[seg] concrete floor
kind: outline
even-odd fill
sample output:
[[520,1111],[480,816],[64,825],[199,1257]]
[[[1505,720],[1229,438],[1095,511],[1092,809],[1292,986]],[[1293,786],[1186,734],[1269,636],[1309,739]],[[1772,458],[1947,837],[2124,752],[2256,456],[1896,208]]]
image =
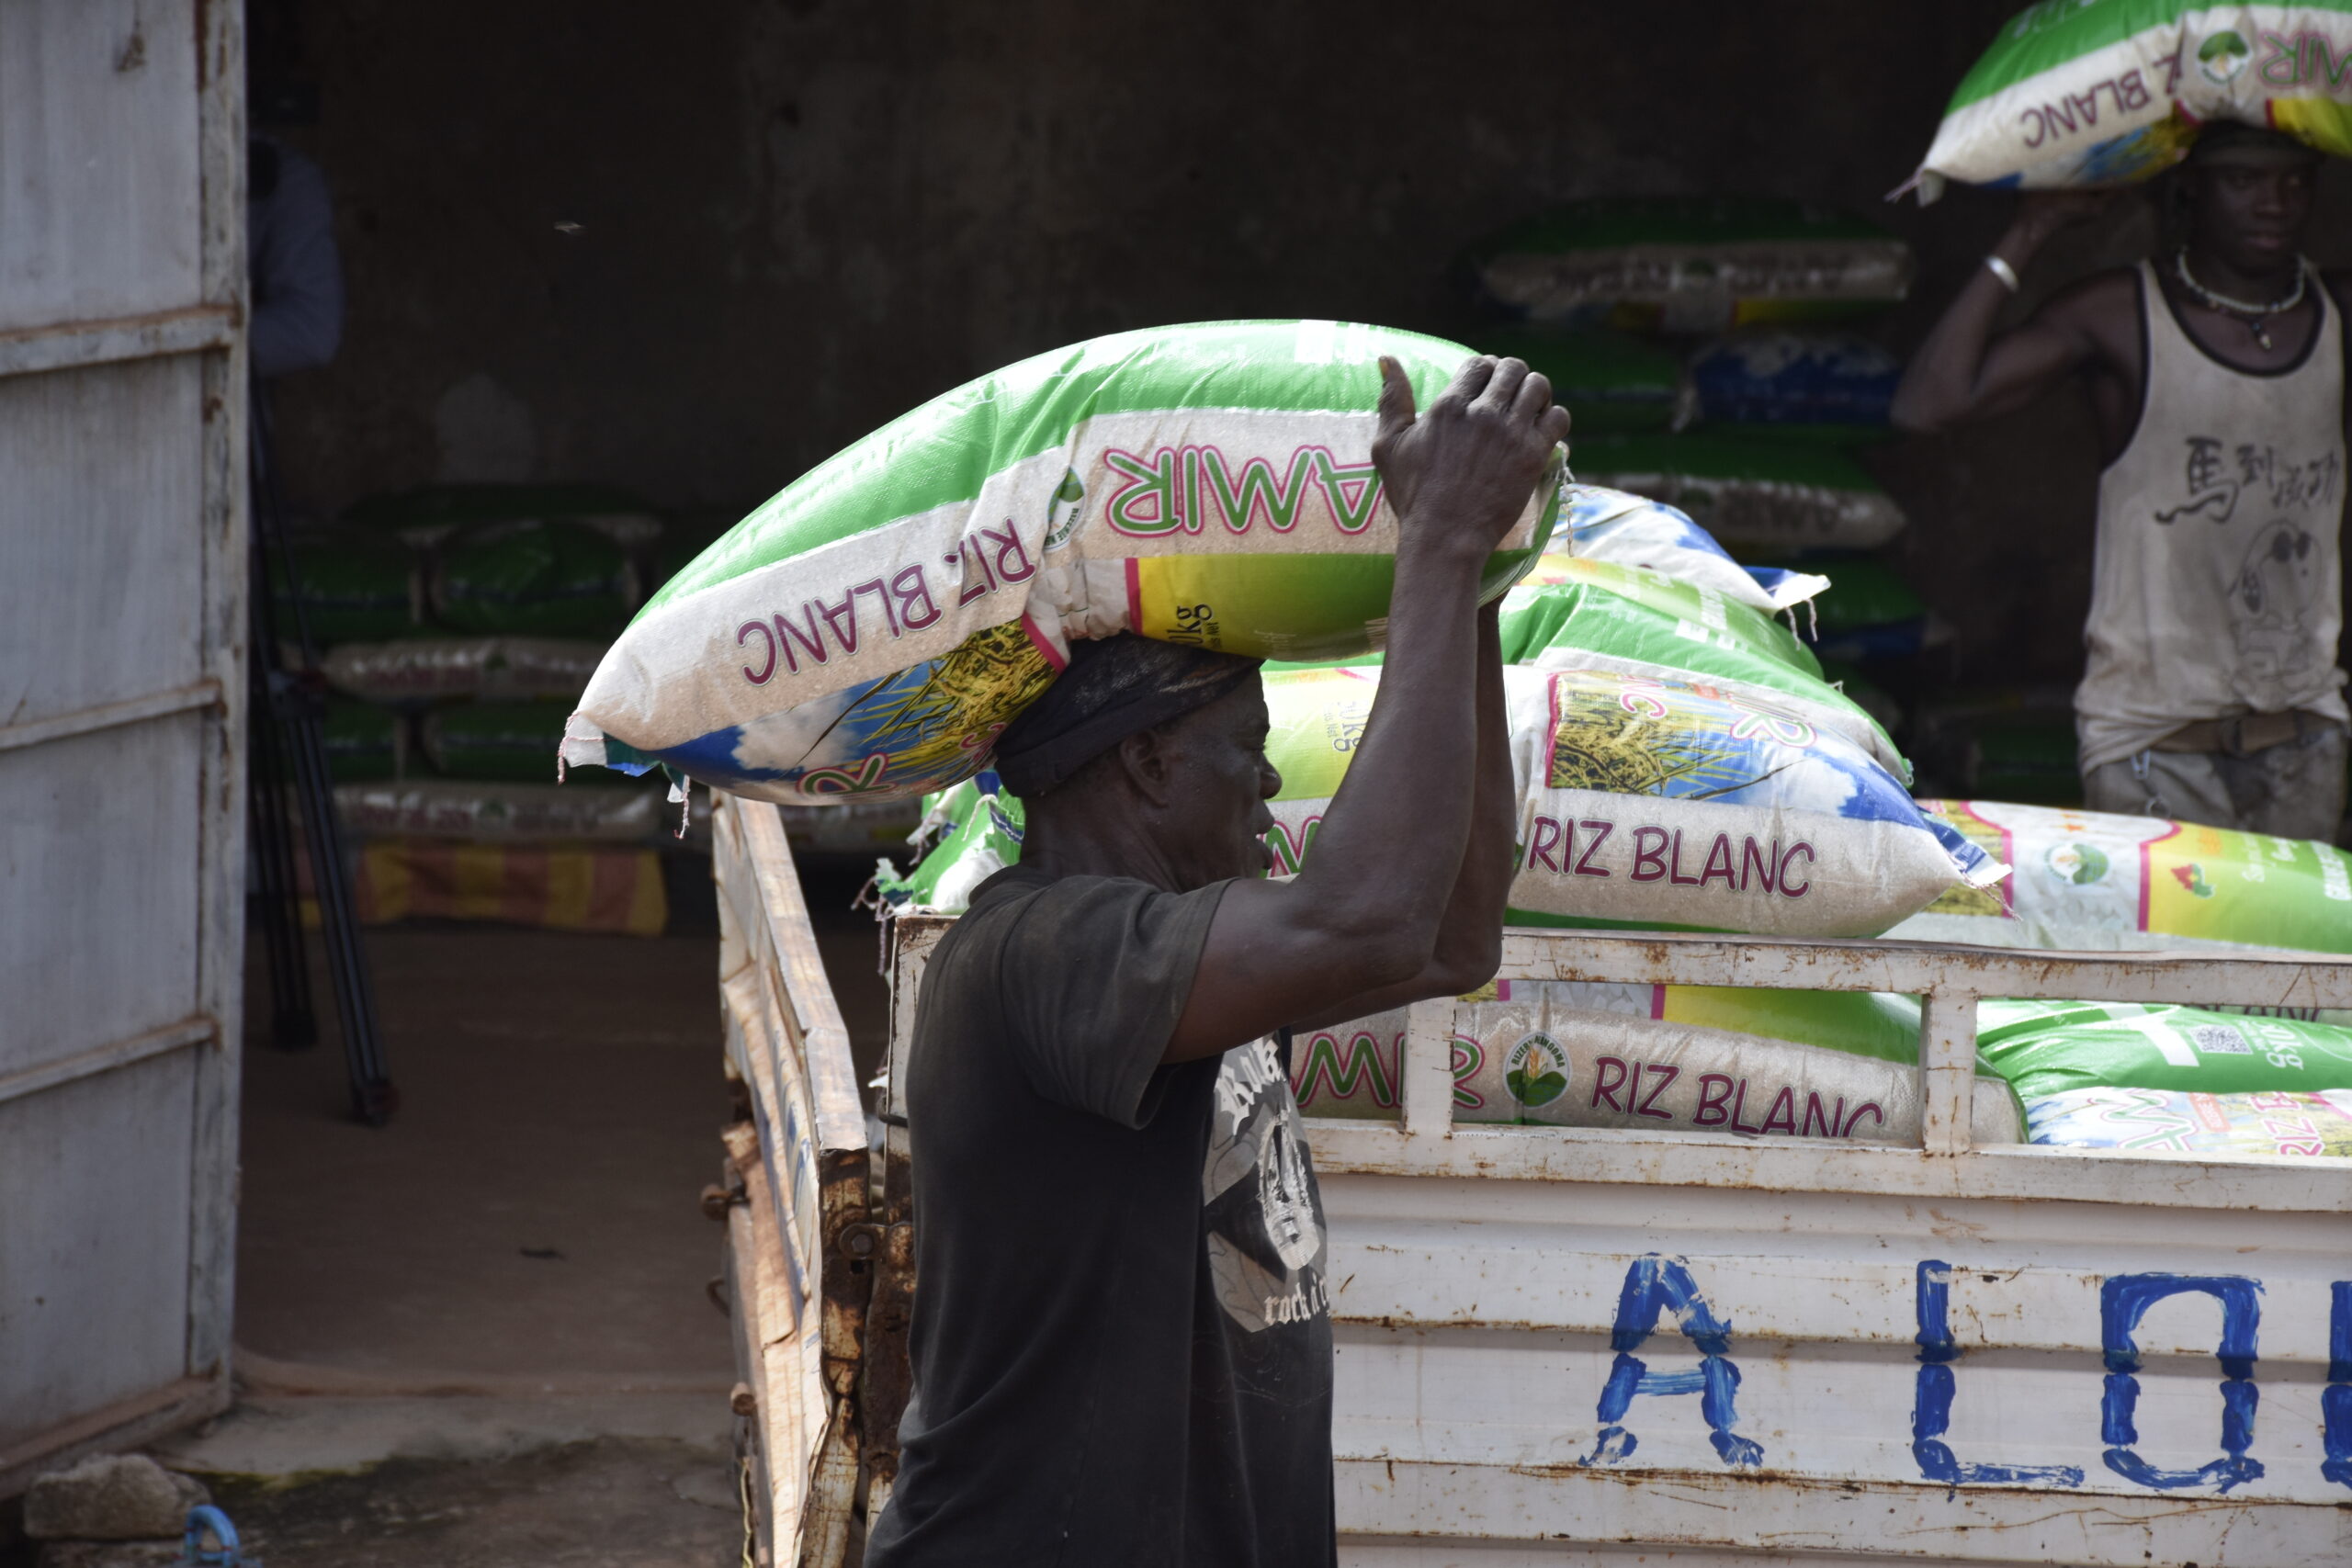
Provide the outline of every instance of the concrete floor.
[[[245,1403],[218,1424],[157,1450],[168,1462],[207,1473],[261,1555],[322,1568],[734,1563],[741,1553],[727,1392],[735,1379],[728,1324],[704,1290],[719,1269],[720,1230],[699,1213],[698,1190],[719,1173],[718,1130],[729,1114],[718,1045],[715,917],[695,876],[680,881],[670,935],[652,941],[455,925],[385,928],[367,932],[387,1061],[401,1105],[387,1128],[351,1122],[336,1042],[290,1055],[248,1040],[236,1332]],[[816,864],[804,876],[832,981],[863,1059],[878,1053],[886,1002],[870,917],[846,908],[870,866]],[[249,996],[268,995],[258,946],[250,953]]]
[[723,1403],[706,1393],[511,1397],[247,1398],[226,1418],[155,1448],[164,1463],[202,1475],[252,1551],[268,1562],[346,1568],[519,1568],[558,1563],[586,1568],[729,1568],[741,1561],[742,1529],[729,1427]]

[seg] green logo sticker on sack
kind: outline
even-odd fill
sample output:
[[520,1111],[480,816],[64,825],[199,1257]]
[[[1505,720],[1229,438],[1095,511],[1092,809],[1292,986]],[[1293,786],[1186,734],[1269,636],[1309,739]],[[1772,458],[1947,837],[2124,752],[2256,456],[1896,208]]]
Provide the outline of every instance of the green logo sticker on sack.
[[2079,842],[2063,842],[2051,846],[2044,858],[2049,870],[2063,881],[2076,886],[2086,886],[2098,883],[2107,875],[2110,863],[2106,854],[2094,845]]
[[1569,1064],[1565,1051],[1553,1038],[1540,1032],[1524,1036],[1509,1053],[1506,1083],[1511,1094],[1521,1105],[1531,1108],[1546,1104],[1559,1098],[1568,1088]]
[[1084,486],[1075,469],[1066,469],[1065,477],[1049,507],[1049,525],[1044,547],[1050,550],[1065,545],[1076,531],[1083,517]]
[[2245,39],[2234,30],[2225,29],[2208,37],[2196,52],[2200,64],[2200,73],[2207,81],[2217,85],[2226,85],[2236,77],[2251,60],[2251,50]]

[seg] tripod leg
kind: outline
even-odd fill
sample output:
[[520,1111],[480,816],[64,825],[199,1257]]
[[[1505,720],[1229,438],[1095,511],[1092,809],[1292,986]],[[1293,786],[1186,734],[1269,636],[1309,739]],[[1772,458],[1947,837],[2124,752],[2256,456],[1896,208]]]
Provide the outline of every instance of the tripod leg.
[[290,726],[296,773],[330,970],[334,984],[349,1077],[354,1114],[367,1125],[386,1123],[396,1105],[396,1094],[385,1074],[369,979],[351,901],[347,872],[317,716],[305,711]]
[[[321,732],[322,705],[315,673],[317,654],[298,591],[293,594],[294,629],[306,668],[299,677],[277,670],[274,610],[265,580],[254,592],[256,655],[269,671],[273,710],[282,716],[281,735],[290,753],[346,1062],[354,1116],[368,1125],[383,1125],[397,1104],[397,1094],[385,1074],[371,987],[351,903],[349,884]],[[267,400],[256,395],[251,422],[254,517],[257,551],[276,549],[288,585],[300,585],[294,560],[287,544],[272,454]]]
[[317,1026],[300,918],[284,763],[263,654],[255,649],[250,731],[250,823],[258,879],[257,909],[271,981],[271,1043],[280,1050],[306,1049],[317,1043]]

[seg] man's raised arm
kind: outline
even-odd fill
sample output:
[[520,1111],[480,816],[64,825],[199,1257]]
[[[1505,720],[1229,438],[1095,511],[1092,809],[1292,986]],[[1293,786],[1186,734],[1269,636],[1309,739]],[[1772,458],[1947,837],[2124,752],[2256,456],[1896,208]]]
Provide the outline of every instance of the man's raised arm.
[[[1489,652],[1490,682],[1482,682],[1477,586],[1484,563],[1519,518],[1569,423],[1543,379],[1516,360],[1474,359],[1419,417],[1403,371],[1385,358],[1375,460],[1399,522],[1396,572],[1384,670],[1363,739],[1321,825],[1307,866],[1290,883],[1238,881],[1226,892],[1204,945],[1196,983],[1167,1051],[1170,1061],[1215,1054],[1273,1030],[1419,987],[1420,996],[1451,990],[1498,935],[1509,874],[1510,787],[1498,660]],[[1477,863],[1464,864],[1477,821]],[[1466,931],[1478,920],[1492,924],[1494,935]]]
[[1296,1027],[1314,1028],[1363,1017],[1431,997],[1456,996],[1475,989],[1492,978],[1500,964],[1501,932],[1510,888],[1516,871],[1518,806],[1511,764],[1510,723],[1504,687],[1497,603],[1483,606],[1477,616],[1476,748],[1469,837],[1429,963],[1412,977],[1290,1021]]
[[2061,293],[2020,326],[1994,338],[1993,325],[2024,267],[2052,234],[2105,209],[2113,199],[2108,192],[2064,192],[2030,195],[1984,265],[1973,275],[1908,364],[1892,403],[1891,422],[1908,432],[1933,433],[2012,411],[2029,403],[2093,357],[2097,344],[2085,321],[2086,291],[2113,287],[2104,280]]

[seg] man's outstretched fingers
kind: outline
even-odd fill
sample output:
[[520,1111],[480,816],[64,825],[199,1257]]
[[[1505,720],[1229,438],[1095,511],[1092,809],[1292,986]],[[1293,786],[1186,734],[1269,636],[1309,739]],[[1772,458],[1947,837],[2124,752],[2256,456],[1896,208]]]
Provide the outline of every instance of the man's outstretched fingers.
[[1545,408],[1551,404],[1552,393],[1548,378],[1542,374],[1531,370],[1520,384],[1513,406],[1514,415],[1532,423],[1536,421]]
[[1513,357],[1503,357],[1494,362],[1491,375],[1476,401],[1499,410],[1510,410],[1514,406],[1516,399],[1530,372],[1524,362]]
[[1544,410],[1538,423],[1539,431],[1550,444],[1566,443],[1569,439],[1572,424],[1570,412],[1564,407],[1555,404]]
[[1416,400],[1409,379],[1397,360],[1383,355],[1378,362],[1383,383],[1377,404],[1377,440],[1391,441],[1411,426],[1416,417]]
[[1436,401],[1467,405],[1484,392],[1496,369],[1496,362],[1490,355],[1476,355],[1465,361]]

